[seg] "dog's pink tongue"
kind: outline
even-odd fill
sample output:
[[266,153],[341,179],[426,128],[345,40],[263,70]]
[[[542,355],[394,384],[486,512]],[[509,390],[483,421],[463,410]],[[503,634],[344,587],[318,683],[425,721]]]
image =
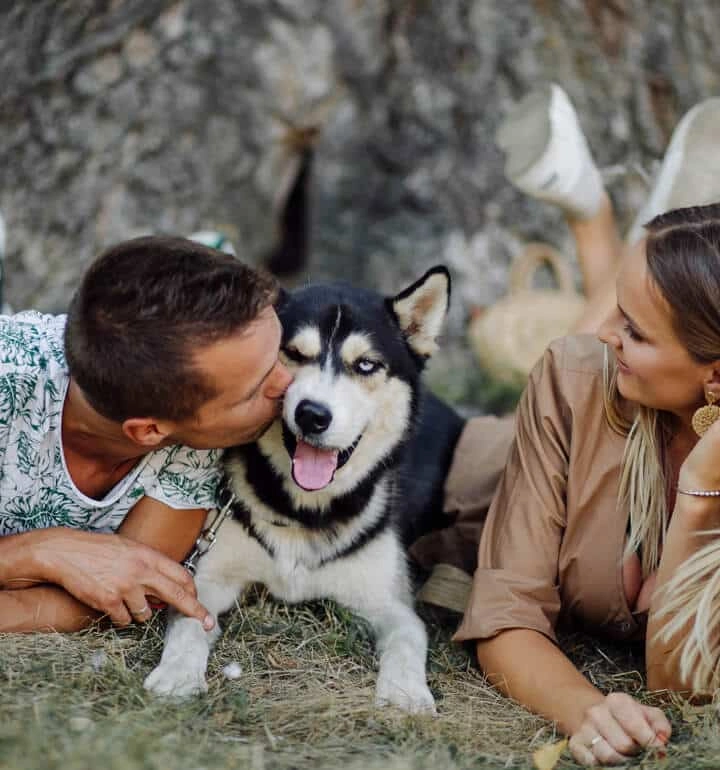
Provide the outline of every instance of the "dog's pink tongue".
[[297,484],[304,489],[312,491],[322,489],[331,482],[337,465],[338,454],[336,450],[326,450],[318,448],[298,439],[293,461],[293,477]]

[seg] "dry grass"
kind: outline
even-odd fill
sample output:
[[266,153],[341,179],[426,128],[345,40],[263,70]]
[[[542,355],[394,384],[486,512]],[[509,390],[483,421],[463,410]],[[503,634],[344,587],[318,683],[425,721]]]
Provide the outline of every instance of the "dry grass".
[[[373,645],[367,627],[329,601],[291,607],[268,600],[263,592],[253,592],[247,603],[225,618],[225,631],[211,659],[209,694],[180,703],[157,700],[142,689],[142,679],[160,656],[163,626],[160,616],[144,627],[69,635],[0,635],[0,769],[102,767],[106,770],[185,768],[248,768],[252,770],[303,768],[390,768],[397,769],[531,768],[531,751],[555,737],[552,727],[488,688],[465,649],[449,642],[455,618],[424,610],[431,637],[429,680],[439,705],[436,719],[406,717],[391,710],[375,710],[372,705],[375,676]],[[633,765],[666,770],[720,767],[720,737],[713,708],[693,709],[677,703],[668,707],[676,734],[665,758],[642,756]],[[638,654],[574,636],[565,640],[577,664],[603,689],[622,689],[648,700],[643,691]],[[237,681],[224,678],[221,667],[237,660],[244,671]],[[565,756],[557,768],[575,767]]]

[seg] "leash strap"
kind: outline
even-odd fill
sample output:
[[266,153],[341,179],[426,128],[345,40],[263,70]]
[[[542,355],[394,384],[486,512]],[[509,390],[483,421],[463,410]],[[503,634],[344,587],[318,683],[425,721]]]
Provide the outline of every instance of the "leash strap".
[[224,521],[232,511],[236,498],[234,494],[225,483],[220,491],[218,496],[222,506],[216,510],[216,514],[210,525],[202,530],[195,543],[193,550],[187,558],[182,563],[185,568],[194,576],[197,570],[197,561],[215,545],[217,538],[217,533]]

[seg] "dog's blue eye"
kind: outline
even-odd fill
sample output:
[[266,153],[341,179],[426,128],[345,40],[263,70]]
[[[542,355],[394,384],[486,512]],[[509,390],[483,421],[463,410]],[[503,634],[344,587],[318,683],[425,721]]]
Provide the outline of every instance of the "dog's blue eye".
[[384,366],[382,363],[370,359],[362,358],[356,361],[353,366],[354,371],[363,375],[369,375],[374,373]]

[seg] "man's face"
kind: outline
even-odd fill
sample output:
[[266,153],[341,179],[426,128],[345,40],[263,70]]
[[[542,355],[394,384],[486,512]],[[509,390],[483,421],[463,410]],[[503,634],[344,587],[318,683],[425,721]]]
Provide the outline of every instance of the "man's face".
[[280,413],[283,394],[293,378],[278,358],[281,335],[281,326],[274,309],[269,307],[263,311],[252,324],[237,334],[201,349],[194,356],[195,366],[216,389],[217,395],[202,405],[193,417],[176,423],[172,432],[173,443],[179,442],[195,448],[224,448],[257,440]]

